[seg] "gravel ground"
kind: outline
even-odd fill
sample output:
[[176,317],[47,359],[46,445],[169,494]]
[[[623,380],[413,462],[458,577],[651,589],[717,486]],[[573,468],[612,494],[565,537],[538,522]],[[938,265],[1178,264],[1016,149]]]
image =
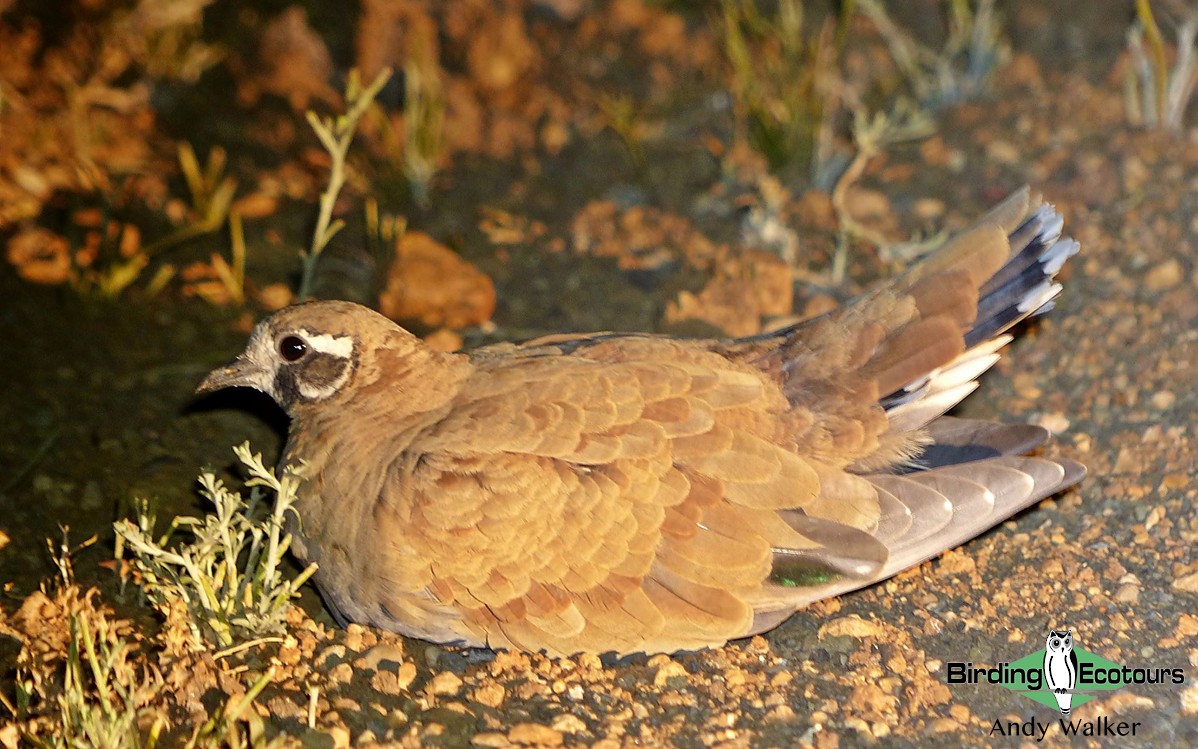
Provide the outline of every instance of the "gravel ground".
[[[1039,422],[1058,434],[1045,452],[1083,461],[1091,472],[1078,488],[1044,502],[966,545],[883,584],[810,607],[767,635],[712,651],[611,662],[591,655],[559,660],[514,653],[461,652],[356,627],[337,629],[309,590],[292,617],[289,636],[224,658],[161,644],[181,639],[180,621],[159,628],[133,600],[117,597],[110,573],[93,568],[108,555],[104,541],[78,557],[80,581],[101,583],[104,601],[141,624],[131,636],[158,650],[157,663],[169,687],[174,739],[188,735],[187,726],[270,671],[272,681],[254,704],[273,733],[281,731],[308,745],[582,746],[970,746],[996,743],[996,727],[1055,720],[1054,712],[991,684],[946,685],[948,662],[1011,662],[1042,647],[1047,630],[1071,628],[1078,646],[1124,666],[1185,668],[1185,684],[1128,686],[1076,708],[1072,721],[1136,724],[1135,736],[1078,738],[1083,745],[1183,746],[1198,744],[1198,482],[1198,450],[1188,418],[1198,401],[1192,373],[1198,368],[1198,137],[1129,130],[1117,77],[1075,49],[1119,48],[1121,40],[1089,29],[1111,22],[1109,12],[1037,27],[1051,7],[1024,3],[1013,14],[1017,41],[1040,58],[1018,54],[990,100],[952,108],[931,141],[898,149],[871,166],[865,183],[888,197],[901,225],[918,198],[940,201],[945,225],[960,225],[1017,186],[1029,182],[1059,207],[1083,252],[1071,262],[1058,308],[1019,339],[961,410],[961,415]],[[227,446],[248,438],[277,450],[279,417],[261,402],[238,397],[194,406],[189,393],[203,371],[241,347],[228,316],[197,304],[161,307],[83,303],[66,290],[34,288],[0,272],[0,337],[4,342],[3,475],[12,478],[0,497],[0,580],[9,580],[0,608],[0,672],[8,673],[20,649],[13,635],[48,638],[74,604],[31,593],[48,570],[41,540],[69,521],[74,540],[103,532],[115,512],[111,498],[135,492],[162,497],[162,514],[194,510],[194,498],[180,491],[201,464],[229,465]],[[1065,70],[1046,61],[1058,40],[1068,40]],[[1055,725],[1044,743],[1067,741]],[[314,693],[316,729],[306,727]],[[616,313],[595,327],[620,326]]]

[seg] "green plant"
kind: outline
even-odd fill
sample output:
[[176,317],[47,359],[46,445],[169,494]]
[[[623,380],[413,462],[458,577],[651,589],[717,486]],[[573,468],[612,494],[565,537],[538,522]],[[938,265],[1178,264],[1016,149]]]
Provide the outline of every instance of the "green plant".
[[910,89],[910,94],[923,108],[940,109],[953,103],[974,98],[984,90],[991,74],[1008,54],[994,10],[994,0],[978,0],[975,7],[971,7],[969,0],[944,0],[947,11],[947,32],[944,44],[940,49],[934,49],[918,42],[912,34],[892,21],[882,0],[853,0],[861,13],[871,20],[887,44],[891,56]]
[[192,215],[189,222],[165,236],[145,246],[142,252],[151,256],[190,239],[219,230],[228,217],[237,186],[236,180],[224,173],[227,166],[227,155],[223,148],[214,147],[209,151],[205,164],[201,167],[194,149],[189,142],[179,142],[177,153],[179,165],[192,199]]
[[434,62],[423,62],[426,56],[414,55],[404,67],[405,96],[404,101],[404,142],[403,157],[404,171],[417,204],[424,206],[429,203],[429,184],[444,151],[444,128],[445,96],[442,88],[440,71]]
[[320,198],[318,218],[309,249],[302,253],[302,273],[298,296],[301,301],[309,298],[317,262],[320,255],[345,224],[341,219],[333,220],[332,215],[336,201],[346,180],[346,160],[358,123],[392,74],[391,69],[384,69],[364,88],[355,69],[349,75],[345,95],[347,108],[345,113],[336,117],[321,117],[311,110],[306,113],[308,122],[331,159],[329,181]]
[[635,169],[639,172],[644,172],[647,164],[643,142],[644,138],[642,126],[636,104],[631,96],[626,94],[602,94],[599,100],[599,107],[607,126],[619,137]]
[[885,262],[895,251],[885,237],[856,221],[847,208],[847,191],[862,175],[869,161],[881,153],[890,145],[900,142],[927,137],[934,129],[934,124],[926,112],[905,100],[899,100],[893,111],[868,114],[862,109],[854,113],[853,132],[856,154],[837,182],[831,195],[839,226],[839,234],[831,272],[831,281],[839,285],[844,279],[847,268],[847,247],[851,239],[861,239],[877,247]]
[[[150,670],[139,672],[130,658],[133,649],[104,615],[96,612],[91,618],[96,628],[94,634],[88,617],[82,611],[70,615],[71,635],[65,666],[63,690],[58,697],[61,731],[48,742],[48,746],[87,749],[130,749],[154,747],[166,723],[165,717],[151,706],[162,686],[162,676]],[[150,723],[143,740],[142,723]]]
[[794,164],[819,166],[815,155],[821,129],[832,105],[829,72],[833,67],[847,14],[843,9],[838,21],[841,31],[833,36],[827,23],[817,34],[806,31],[802,0],[779,0],[774,14],[765,14],[758,7],[756,0],[721,0],[723,50],[731,70],[731,89],[739,120],[751,145],[765,157],[772,172]]
[[[29,745],[57,749],[138,749],[154,747],[168,721],[157,704],[164,682],[159,672],[136,657],[138,649],[124,636],[128,634],[128,623],[109,619],[110,614],[97,603],[98,592],[95,588],[83,593],[75,582],[74,555],[96,542],[95,535],[78,545],[71,546],[68,527],[61,526],[61,542],[46,541],[57,574],[42,583],[40,595],[49,603],[53,618],[64,616],[69,629],[64,651],[47,649],[45,639],[38,646],[26,641],[17,659],[14,700],[10,700],[0,691],[0,703],[12,717],[17,735]],[[1,631],[22,641],[28,636],[0,625]]]
[[171,78],[193,84],[204,71],[217,63],[226,53],[222,47],[205,43],[203,39],[203,13],[215,0],[173,0],[169,4],[157,0],[138,0],[135,6],[115,13],[109,23],[109,34],[144,70],[151,78]]
[[[293,513],[297,490],[302,480],[299,467],[286,466],[279,475],[264,466],[260,454],[252,454],[247,441],[233,450],[249,474],[246,485],[250,490],[249,499],[230,489],[209,470],[200,475],[201,493],[215,506],[215,513],[202,518],[177,516],[163,535],[154,540],[155,518],[143,502],[134,521],[126,519],[113,524],[118,537],[118,557],[126,546],[133,552],[132,565],[141,576],[141,586],[149,600],[163,612],[175,601],[182,601],[187,608],[196,645],[208,642],[227,649],[237,641],[282,632],[287,610],[301,585],[317,570],[313,563],[293,580],[285,580],[280,568],[293,537],[284,528],[289,511]],[[183,544],[172,545],[172,536],[184,529],[191,538]],[[271,507],[265,507],[267,494],[275,496]]]
[[1127,44],[1132,64],[1125,71],[1125,105],[1129,119],[1133,124],[1167,129],[1174,132],[1181,130],[1185,113],[1198,81],[1198,57],[1195,43],[1198,38],[1198,8],[1175,2],[1167,4],[1179,19],[1176,30],[1177,55],[1172,70],[1168,67],[1162,34],[1148,0],[1136,0],[1136,20],[1128,31]]
[[196,726],[186,746],[190,749],[271,749],[288,745],[287,738],[283,735],[267,740],[265,722],[252,708],[254,702],[261,692],[274,678],[276,667],[272,666],[261,674],[243,695],[232,697],[203,724]]

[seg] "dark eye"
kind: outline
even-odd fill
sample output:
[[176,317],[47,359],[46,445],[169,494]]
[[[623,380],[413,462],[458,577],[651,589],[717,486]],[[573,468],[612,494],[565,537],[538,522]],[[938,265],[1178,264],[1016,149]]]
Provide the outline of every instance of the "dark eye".
[[280,340],[278,345],[280,354],[287,362],[293,362],[298,360],[305,355],[308,349],[308,345],[302,338],[293,335],[289,335]]

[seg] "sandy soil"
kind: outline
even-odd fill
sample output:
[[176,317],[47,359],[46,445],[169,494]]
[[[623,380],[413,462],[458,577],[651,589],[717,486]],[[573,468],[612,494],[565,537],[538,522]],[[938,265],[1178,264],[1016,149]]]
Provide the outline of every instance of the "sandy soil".
[[[435,745],[924,746],[991,745],[994,724],[1053,715],[995,685],[946,685],[946,663],[1012,661],[1042,647],[1046,630],[1069,627],[1080,646],[1122,665],[1186,668],[1185,684],[1130,686],[1079,707],[1072,718],[1138,722],[1132,746],[1181,746],[1198,743],[1198,530],[1193,373],[1198,366],[1198,189],[1198,137],[1134,129],[1127,124],[1117,63],[1127,19],[1123,10],[1027,2],[1005,11],[1015,54],[985,98],[946,109],[931,139],[893,148],[871,163],[861,184],[882,201],[880,226],[897,240],[918,229],[959,226],[1020,184],[1031,183],[1057,205],[1083,252],[1071,262],[1057,310],[1024,334],[961,409],[962,414],[1041,423],[1059,434],[1047,451],[1087,463],[1091,475],[1077,488],[1039,505],[957,550],[873,588],[811,607],[767,635],[712,651],[614,662],[590,656],[559,660],[524,654],[463,652],[356,627],[340,631],[307,589],[283,638],[219,658],[184,647],[181,621],[163,621],[139,602],[132,584],[122,597],[111,568],[111,524],[133,495],[158,497],[160,518],[201,509],[191,489],[198,466],[230,467],[229,446],[249,438],[259,449],[277,453],[285,424],[270,403],[238,393],[196,403],[190,394],[202,373],[239,351],[260,299],[243,312],[197,300],[179,285],[152,299],[133,291],[116,302],[82,296],[65,285],[38,285],[0,270],[0,382],[0,666],[0,690],[12,698],[17,663],[51,677],[60,670],[68,612],[109,607],[164,682],[157,700],[170,721],[169,746],[268,672],[271,681],[253,703],[267,734],[301,746]],[[507,98],[502,82],[479,83],[471,97],[492,140],[464,144],[434,183],[430,209],[396,199],[413,226],[455,249],[494,282],[495,314],[446,330],[448,345],[524,337],[549,330],[624,329],[743,333],[774,315],[810,310],[859,290],[887,271],[867,247],[853,250],[846,285],[830,290],[825,277],[833,242],[819,195],[788,194],[786,214],[800,230],[797,298],[762,295],[748,319],[736,304],[714,314],[726,286],[704,294],[714,279],[743,291],[750,261],[727,253],[738,237],[734,215],[695,208],[735,198],[709,193],[721,176],[700,136],[730,126],[723,120],[704,128],[697,95],[716,42],[689,18],[680,41],[637,3],[621,2],[595,15],[627,30],[587,37],[587,21],[533,24],[536,53],[511,63],[536,80],[531,113]],[[569,113],[575,104],[554,35],[587,42],[578,57],[603,54],[622,77],[621,44],[640,43],[647,79],[628,84],[647,102],[646,162],[639,166],[612,131]],[[250,274],[259,288],[289,282],[321,172],[308,169],[298,198],[252,225]],[[285,183],[288,164],[313,159],[311,142],[278,134],[302,121],[285,102],[276,101],[255,125],[285,147],[282,156],[238,155],[234,160],[246,191],[266,192],[260,170]],[[74,560],[80,586],[101,589],[95,599],[38,585],[54,572],[43,543],[68,524],[72,539],[101,538]],[[355,269],[353,254],[324,278],[330,293],[364,297],[380,278]],[[13,745],[17,728],[0,703],[0,744]],[[239,106],[252,113],[255,91],[282,84],[261,75]],[[175,124],[196,103],[186,100],[160,121]],[[215,124],[200,128],[203,143],[228,132]],[[210,239],[191,255],[203,261],[220,243]],[[579,62],[588,94],[602,88]],[[149,140],[169,138],[164,123]]]

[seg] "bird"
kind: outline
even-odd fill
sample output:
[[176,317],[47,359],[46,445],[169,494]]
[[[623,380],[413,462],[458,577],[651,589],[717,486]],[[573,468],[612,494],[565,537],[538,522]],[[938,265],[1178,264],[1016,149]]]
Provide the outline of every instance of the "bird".
[[291,417],[282,463],[302,466],[292,548],[302,561],[318,563],[314,579],[333,617],[438,643],[566,656],[582,653],[625,655],[701,650],[770,630],[811,603],[875,583],[957,547],[1019,511],[1080,481],[1086,469],[1072,460],[1028,455],[1051,437],[1045,428],[947,416],[998,359],[1016,324],[1050,310],[1062,288],[1055,277],[1079,244],[1062,236],[1063,216],[1025,186],[896,278],[823,315],[760,335],[736,339],[689,339],[642,333],[563,334],[451,353],[436,351],[389,319],[353,302],[317,301],[284,308],[258,324],[235,362],[208,374],[196,392],[246,386],[270,395]]
[[1071,711],[1073,695],[1072,690],[1077,686],[1078,670],[1078,658],[1074,650],[1071,630],[1059,631],[1052,629],[1047,637],[1043,665],[1044,683],[1053,694],[1062,715],[1068,716]]

